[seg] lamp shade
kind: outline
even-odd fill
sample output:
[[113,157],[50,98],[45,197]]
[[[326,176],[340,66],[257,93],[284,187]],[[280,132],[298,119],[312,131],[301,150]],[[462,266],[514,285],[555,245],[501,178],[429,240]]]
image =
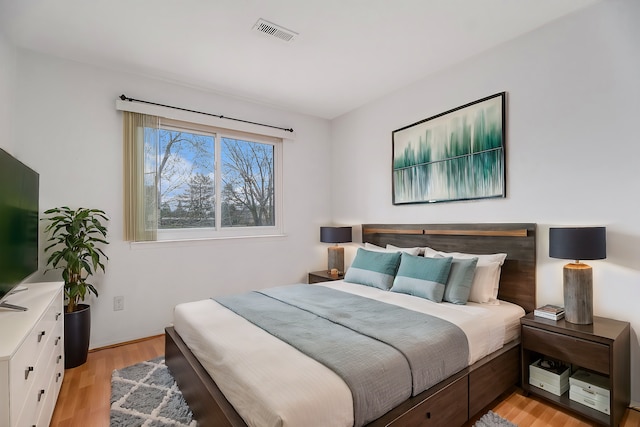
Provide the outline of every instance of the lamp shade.
[[606,227],[569,227],[567,228],[550,228],[549,233],[549,256],[553,258],[577,260],[596,260],[606,258]]
[[352,227],[320,227],[320,241],[324,243],[344,243],[352,241]]

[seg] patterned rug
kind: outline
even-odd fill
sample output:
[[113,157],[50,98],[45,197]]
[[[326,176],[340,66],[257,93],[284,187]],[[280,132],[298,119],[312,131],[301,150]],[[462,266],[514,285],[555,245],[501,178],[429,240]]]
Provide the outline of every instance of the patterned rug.
[[474,425],[474,427],[517,427],[517,425],[505,419],[490,410],[489,412],[481,417]]
[[137,364],[118,370],[113,371],[111,382],[111,394],[110,427],[162,427],[167,426],[190,427],[196,427],[197,423],[193,418],[190,410],[168,369],[164,363],[164,356],[155,359]]

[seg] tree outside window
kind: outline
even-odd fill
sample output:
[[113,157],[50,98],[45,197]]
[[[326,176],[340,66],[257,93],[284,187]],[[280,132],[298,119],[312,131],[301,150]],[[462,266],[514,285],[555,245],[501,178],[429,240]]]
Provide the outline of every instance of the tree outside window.
[[222,200],[222,227],[247,226],[275,226],[274,197],[274,170],[273,165],[274,147],[269,144],[264,144],[228,138],[222,138]]
[[[159,145],[157,153],[145,152],[150,164],[155,164],[157,180],[146,178],[146,185],[154,185],[157,190],[157,204],[159,211],[159,229],[182,229],[272,226],[276,225],[275,212],[275,183],[274,162],[275,146],[271,144],[174,129],[162,128],[159,132]],[[219,170],[219,195],[216,188],[216,174]],[[217,144],[221,159],[215,158]],[[221,217],[217,223],[216,212]],[[221,206],[215,206],[218,199]]]

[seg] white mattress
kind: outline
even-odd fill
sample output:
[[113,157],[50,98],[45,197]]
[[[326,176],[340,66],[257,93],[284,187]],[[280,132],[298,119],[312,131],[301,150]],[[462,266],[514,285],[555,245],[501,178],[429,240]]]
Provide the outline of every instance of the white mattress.
[[[217,384],[226,397],[249,426],[255,427],[336,426],[353,426],[353,405],[350,391],[342,379],[329,369],[212,300],[208,299],[177,305],[174,311],[174,325],[175,329]],[[519,336],[519,318],[525,314],[522,307],[503,301],[498,305],[475,304],[459,305],[447,303],[435,303],[425,299],[340,281],[316,284],[375,299],[446,319],[462,329],[469,340],[469,365]]]

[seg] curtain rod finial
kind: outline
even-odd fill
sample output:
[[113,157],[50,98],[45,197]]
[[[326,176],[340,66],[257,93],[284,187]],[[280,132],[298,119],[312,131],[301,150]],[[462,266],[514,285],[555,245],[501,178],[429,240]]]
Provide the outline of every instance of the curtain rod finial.
[[127,98],[123,93],[119,98],[122,100],[127,100]]

